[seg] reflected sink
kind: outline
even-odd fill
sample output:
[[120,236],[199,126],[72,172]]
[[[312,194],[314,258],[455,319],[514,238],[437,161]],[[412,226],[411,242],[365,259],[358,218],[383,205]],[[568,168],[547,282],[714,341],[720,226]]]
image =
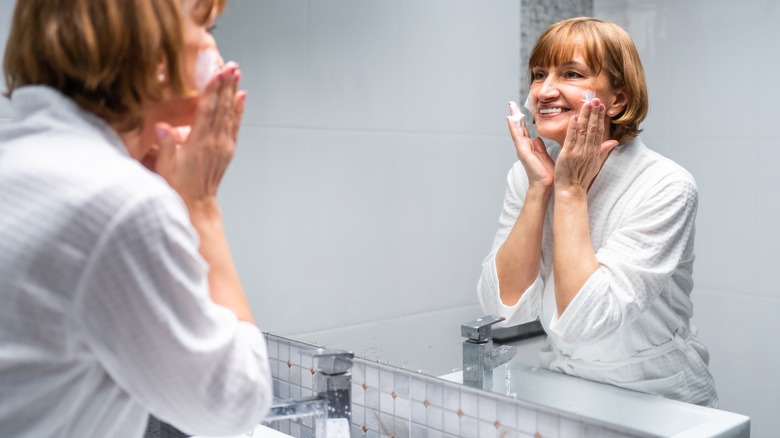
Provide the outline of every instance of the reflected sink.
[[[750,437],[750,422],[748,417],[730,412],[698,406],[664,398],[659,396],[636,392],[543,369],[514,361],[495,369],[493,377],[493,392],[510,396],[537,406],[550,408],[569,415],[592,420],[597,424],[612,425],[645,434],[657,436],[692,437]],[[462,383],[462,370],[440,376],[444,380]]]
[[290,438],[291,436],[262,425],[258,425],[252,430],[251,434],[248,432],[244,434],[224,436],[207,436],[199,435],[191,438],[258,438]]

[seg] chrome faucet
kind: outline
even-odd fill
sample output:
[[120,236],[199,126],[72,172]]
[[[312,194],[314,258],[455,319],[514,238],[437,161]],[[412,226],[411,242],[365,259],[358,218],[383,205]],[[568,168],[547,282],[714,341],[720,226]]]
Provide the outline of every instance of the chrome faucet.
[[315,373],[314,390],[314,396],[297,399],[284,400],[274,403],[263,422],[267,423],[279,420],[294,419],[312,416],[315,417],[315,430],[318,430],[317,435],[331,427],[345,428],[348,436],[351,419],[351,371],[354,354],[343,350],[328,350],[320,348],[314,348],[310,350],[302,350],[301,354],[312,355]]
[[468,339],[463,342],[463,384],[476,388],[493,390],[493,369],[511,360],[516,355],[516,348],[511,346],[500,346],[494,349],[492,338],[492,326],[505,318],[490,315],[475,320],[461,325],[461,334]]

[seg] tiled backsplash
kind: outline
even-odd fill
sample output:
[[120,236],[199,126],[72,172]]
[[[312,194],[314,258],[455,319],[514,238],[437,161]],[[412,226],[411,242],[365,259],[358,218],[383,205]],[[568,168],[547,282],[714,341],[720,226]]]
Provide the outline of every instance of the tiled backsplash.
[[[461,437],[488,438],[624,437],[637,435],[600,424],[594,424],[585,419],[539,407],[514,399],[371,361],[355,358],[352,371],[352,437],[437,438]],[[268,348],[274,382],[274,396],[281,399],[313,396],[313,371],[311,357],[300,352],[312,346],[267,334]],[[313,418],[298,420],[274,421],[270,427],[296,437],[314,437]]]

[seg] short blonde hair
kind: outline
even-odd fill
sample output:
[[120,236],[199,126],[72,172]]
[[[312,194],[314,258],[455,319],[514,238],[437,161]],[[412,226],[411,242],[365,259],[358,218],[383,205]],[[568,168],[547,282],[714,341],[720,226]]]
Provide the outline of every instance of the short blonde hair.
[[610,81],[612,87],[625,93],[628,101],[624,110],[611,120],[610,136],[622,144],[638,135],[642,131],[638,126],[646,117],[649,106],[645,74],[636,47],[626,31],[613,23],[589,17],[579,17],[561,21],[548,28],[538,39],[529,57],[528,72],[529,84],[533,79],[532,68],[541,66],[548,67],[570,61],[578,48],[582,47],[585,52],[586,64],[597,74],[603,70]]
[[[44,85],[52,87],[74,100],[79,106],[111,123],[125,123],[123,129],[133,129],[143,124],[143,106],[145,102],[162,99],[163,85],[158,79],[160,61],[165,60],[167,86],[177,95],[185,95],[193,91],[186,89],[183,68],[184,34],[183,10],[190,10],[198,23],[206,23],[214,9],[221,14],[226,0],[17,0],[3,63],[8,97],[16,88],[28,85]],[[183,7],[182,1],[193,1],[191,9]]]

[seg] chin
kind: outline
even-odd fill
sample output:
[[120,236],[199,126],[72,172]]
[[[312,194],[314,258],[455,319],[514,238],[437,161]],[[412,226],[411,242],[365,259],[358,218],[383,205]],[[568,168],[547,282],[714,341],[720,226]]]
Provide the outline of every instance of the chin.
[[545,129],[537,125],[537,132],[539,136],[547,140],[551,140],[556,142],[562,145],[565,139],[566,130],[564,130],[562,134],[559,130],[555,130]]

